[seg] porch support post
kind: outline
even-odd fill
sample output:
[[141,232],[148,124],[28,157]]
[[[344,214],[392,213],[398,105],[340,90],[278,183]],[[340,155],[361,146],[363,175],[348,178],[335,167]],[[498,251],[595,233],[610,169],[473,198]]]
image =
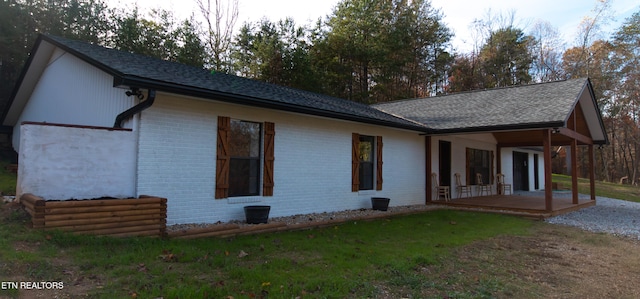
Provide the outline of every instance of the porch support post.
[[543,139],[544,164],[545,198],[545,208],[547,212],[552,212],[552,174],[551,151],[551,129],[546,129],[542,131]]
[[588,147],[589,174],[590,182],[590,196],[591,200],[596,200],[595,187],[595,169],[593,144],[589,144]]
[[432,199],[432,178],[431,174],[432,170],[432,136],[425,136],[425,166],[426,188],[426,195],[425,204],[431,203]]
[[496,165],[497,173],[504,173],[502,172],[501,163],[501,152],[502,146],[498,144],[496,146]]
[[577,163],[577,147],[578,147],[576,138],[575,140],[574,138],[571,143],[571,167],[572,189],[572,203],[574,204],[578,204],[578,173],[577,168],[578,170]]

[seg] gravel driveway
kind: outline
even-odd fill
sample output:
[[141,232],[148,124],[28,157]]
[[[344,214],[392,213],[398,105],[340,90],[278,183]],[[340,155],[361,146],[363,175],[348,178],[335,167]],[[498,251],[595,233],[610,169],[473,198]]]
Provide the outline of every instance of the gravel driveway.
[[549,223],[567,225],[576,227],[593,232],[603,232],[610,233],[621,236],[630,237],[640,240],[640,203],[602,197],[597,197],[595,206],[590,207],[566,214],[546,219],[545,221]]

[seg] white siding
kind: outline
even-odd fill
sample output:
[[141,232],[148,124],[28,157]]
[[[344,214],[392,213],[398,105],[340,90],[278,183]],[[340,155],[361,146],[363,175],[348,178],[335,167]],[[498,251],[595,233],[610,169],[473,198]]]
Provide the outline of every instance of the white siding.
[[[409,132],[374,126],[241,106],[171,97],[164,94],[159,94],[154,105],[143,112],[140,123],[140,145],[138,177],[138,194],[151,194],[168,198],[168,223],[212,222],[244,219],[243,206],[254,204],[271,205],[270,217],[350,209],[371,208],[370,198],[374,196],[391,197],[390,205],[410,205],[424,203],[425,178],[424,173],[424,137],[415,132]],[[250,121],[275,123],[275,130],[274,197],[237,197],[219,200],[215,199],[216,130],[218,115]],[[382,191],[351,192],[351,135],[353,133],[383,137],[384,182]]]
[[53,54],[19,119],[14,129],[13,140],[14,149],[19,152],[20,128],[19,124],[25,121],[57,123],[78,125],[111,127],[118,114],[134,105],[134,99],[125,95],[126,90],[113,87],[113,77],[70,54],[58,49]]

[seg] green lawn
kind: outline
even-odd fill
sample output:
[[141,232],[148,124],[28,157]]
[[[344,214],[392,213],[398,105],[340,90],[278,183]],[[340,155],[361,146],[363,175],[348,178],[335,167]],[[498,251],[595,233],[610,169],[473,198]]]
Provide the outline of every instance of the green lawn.
[[[596,195],[606,197],[631,201],[636,202],[640,202],[640,187],[636,186],[611,183],[596,181]],[[571,188],[571,177],[566,175],[553,174],[553,182],[558,182],[565,188]],[[579,178],[578,181],[578,192],[584,194],[589,194],[590,190],[589,179]]]
[[0,159],[0,192],[4,195],[15,195],[15,190],[17,182],[17,175],[6,170],[6,168],[9,163],[4,160],[5,159]]
[[[526,297],[536,297],[537,283],[515,278],[509,265],[491,264],[502,276],[480,270],[472,275],[440,275],[437,269],[457,265],[455,252],[477,242],[503,236],[529,236],[542,224],[535,221],[502,215],[442,210],[372,221],[356,221],[321,229],[254,235],[226,239],[208,238],[189,240],[146,238],[117,239],[106,237],[77,236],[56,232],[36,231],[28,228],[29,217],[21,209],[8,211],[8,204],[1,203],[0,212],[0,281],[63,281],[74,297],[86,294],[92,298],[265,298],[355,298],[397,298],[401,297],[476,298],[511,297],[517,294]],[[640,202],[638,187],[597,182],[598,195]],[[0,290],[0,298],[19,296],[16,290]],[[554,180],[570,187],[570,177],[554,175]],[[588,192],[588,180],[580,179],[580,192]],[[493,253],[485,252],[482,257],[491,261]]]
[[[445,279],[426,280],[415,270],[423,267],[436,266],[443,260],[452,259],[451,250],[479,240],[483,240],[502,235],[528,235],[532,221],[509,216],[442,210],[380,220],[351,222],[327,228],[239,237],[228,239],[209,238],[193,240],[142,238],[115,239],[106,237],[75,236],[61,233],[46,233],[25,228],[26,216],[15,211],[0,223],[0,273],[11,273],[5,280],[11,281],[11,275],[26,275],[29,280],[63,281],[71,288],[77,287],[73,281],[82,276],[81,284],[94,286],[88,293],[93,298],[120,298],[133,296],[140,298],[260,298],[267,293],[272,298],[373,298],[381,296],[382,290],[392,290],[393,297],[411,295],[418,298],[425,289],[435,290],[443,296],[449,296],[449,285],[455,282]],[[515,284],[478,284],[476,277],[464,283],[464,292],[455,294],[459,298],[475,298],[487,292],[517,291],[519,286]],[[25,251],[14,251],[15,245],[31,248]],[[492,277],[479,277],[490,282]]]

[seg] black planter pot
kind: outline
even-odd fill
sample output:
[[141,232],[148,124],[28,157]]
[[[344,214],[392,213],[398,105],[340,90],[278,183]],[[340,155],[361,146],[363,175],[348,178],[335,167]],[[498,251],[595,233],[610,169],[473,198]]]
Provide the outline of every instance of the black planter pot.
[[254,205],[256,206],[245,206],[244,209],[247,224],[254,224],[267,223],[269,215],[270,210],[270,206]]
[[373,210],[386,211],[387,211],[390,199],[388,198],[376,197],[372,197],[371,200]]

